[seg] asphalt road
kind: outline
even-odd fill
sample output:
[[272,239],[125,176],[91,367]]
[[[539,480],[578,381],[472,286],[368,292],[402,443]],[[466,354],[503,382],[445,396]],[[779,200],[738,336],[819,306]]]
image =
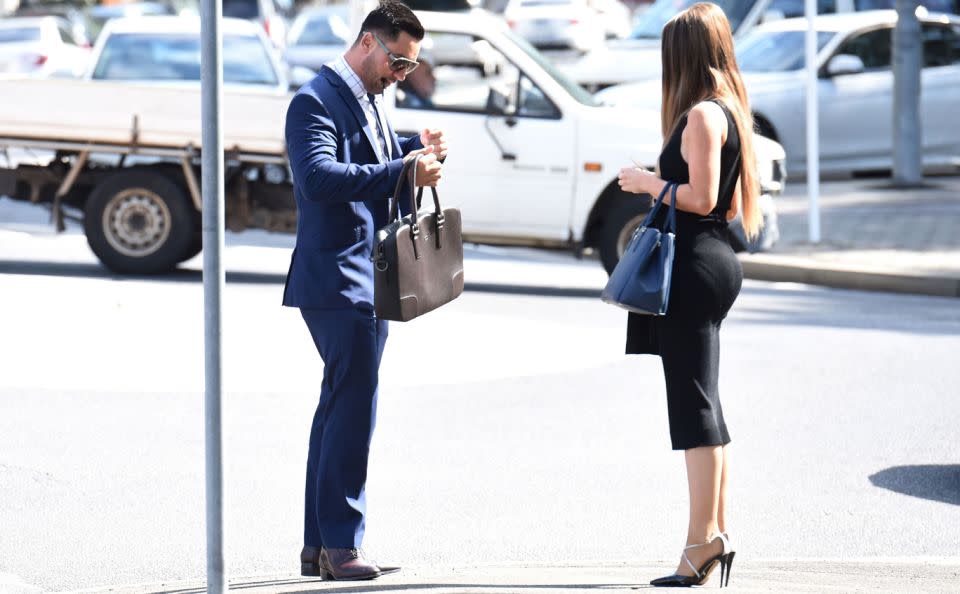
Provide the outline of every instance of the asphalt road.
[[[466,265],[469,290],[456,302],[414,323],[392,325],[382,372],[382,391],[368,486],[370,516],[365,547],[376,557],[415,567],[467,564],[642,562],[672,569],[686,534],[686,493],[681,454],[670,451],[659,360],[622,355],[625,315],[596,299],[603,276],[596,262],[577,262],[564,255],[505,249],[470,249]],[[0,590],[28,585],[51,590],[202,578],[204,571],[202,287],[195,260],[184,271],[156,279],[122,279],[100,269],[79,234],[53,236],[30,224],[0,225]],[[743,559],[960,559],[960,447],[957,424],[960,414],[960,305],[957,300],[828,290],[798,285],[748,282],[724,327],[721,390],[734,443],[731,530]],[[302,464],[322,368],[298,313],[279,305],[290,239],[263,234],[229,239],[224,341],[228,572],[247,576],[295,573],[301,541]]]

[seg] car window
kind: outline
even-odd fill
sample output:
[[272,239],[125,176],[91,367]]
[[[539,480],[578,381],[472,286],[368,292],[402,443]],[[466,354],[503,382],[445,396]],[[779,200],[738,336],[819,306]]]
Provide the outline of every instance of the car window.
[[517,115],[526,117],[549,118],[560,118],[560,112],[556,107],[536,84],[531,81],[527,76],[521,74],[519,82],[519,96],[517,104]]
[[885,27],[854,36],[844,42],[834,54],[847,54],[859,57],[862,61],[866,70],[882,70],[891,68],[891,38],[892,28]]
[[[805,16],[805,0],[772,0],[766,10],[779,12],[785,18],[791,18]],[[836,0],[817,0],[817,8],[818,14],[827,14],[837,12]]]
[[[756,29],[744,37],[736,46],[737,60],[742,72],[770,72],[799,70],[805,66],[805,31],[763,31]],[[819,51],[835,36],[834,32],[817,32],[817,46]]]
[[37,41],[41,40],[41,31],[39,27],[18,27],[16,28],[0,28],[0,43],[11,43],[33,41]]
[[[636,20],[635,26],[630,35],[631,38],[640,39],[660,39],[664,25],[674,16],[702,0],[657,0],[644,10]],[[718,5],[724,12],[733,31],[737,31],[741,23],[755,4],[755,0],[715,0],[713,3]]]
[[431,61],[423,60],[421,65],[397,85],[396,104],[400,108],[427,109],[475,113],[486,113],[487,99],[491,88],[496,88],[514,97],[519,73],[518,69],[506,60],[502,53],[485,41],[466,34],[429,32],[422,46],[428,49]]
[[[923,7],[930,11],[937,12],[953,13],[955,14],[960,13],[960,0],[919,0],[918,5]],[[857,11],[884,9],[896,9],[896,0],[854,0],[854,6]]]
[[222,0],[222,15],[225,17],[231,17],[245,19],[255,19],[260,17],[260,11],[259,0]]
[[294,32],[294,37],[291,41],[291,45],[344,45],[350,41],[350,28],[340,15],[333,14],[313,17],[306,20],[300,30]]
[[[106,42],[93,74],[93,79],[112,80],[167,81],[200,81],[200,40],[198,35],[128,34],[118,34],[110,35]],[[278,84],[278,79],[268,55],[259,38],[255,36],[223,35],[223,82],[272,86]]]
[[934,67],[945,66],[960,63],[960,27],[954,27],[939,25],[925,24],[922,28],[924,67]]
[[77,44],[71,32],[62,26],[58,25],[57,29],[60,37],[63,43],[69,45],[77,45]]

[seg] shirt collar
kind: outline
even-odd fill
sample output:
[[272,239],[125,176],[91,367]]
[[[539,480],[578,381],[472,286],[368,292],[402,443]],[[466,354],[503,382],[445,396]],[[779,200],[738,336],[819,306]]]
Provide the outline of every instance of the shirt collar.
[[366,91],[360,78],[345,59],[345,55],[341,55],[332,65],[333,68],[347,84],[356,98],[360,101],[368,100]]

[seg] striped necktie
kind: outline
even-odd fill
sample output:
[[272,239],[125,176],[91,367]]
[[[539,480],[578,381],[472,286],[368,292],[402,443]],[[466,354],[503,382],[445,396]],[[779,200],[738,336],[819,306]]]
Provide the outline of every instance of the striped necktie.
[[385,133],[381,121],[379,112],[377,108],[374,94],[368,92],[367,96],[373,109],[377,127],[378,138],[385,161],[390,159],[389,143],[387,141]]

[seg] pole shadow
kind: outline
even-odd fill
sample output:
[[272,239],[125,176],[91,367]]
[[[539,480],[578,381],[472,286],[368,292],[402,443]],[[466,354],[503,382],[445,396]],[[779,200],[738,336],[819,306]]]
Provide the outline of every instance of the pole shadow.
[[869,479],[873,485],[903,494],[924,499],[956,505],[960,505],[960,465],[907,465],[891,467],[871,475]]

